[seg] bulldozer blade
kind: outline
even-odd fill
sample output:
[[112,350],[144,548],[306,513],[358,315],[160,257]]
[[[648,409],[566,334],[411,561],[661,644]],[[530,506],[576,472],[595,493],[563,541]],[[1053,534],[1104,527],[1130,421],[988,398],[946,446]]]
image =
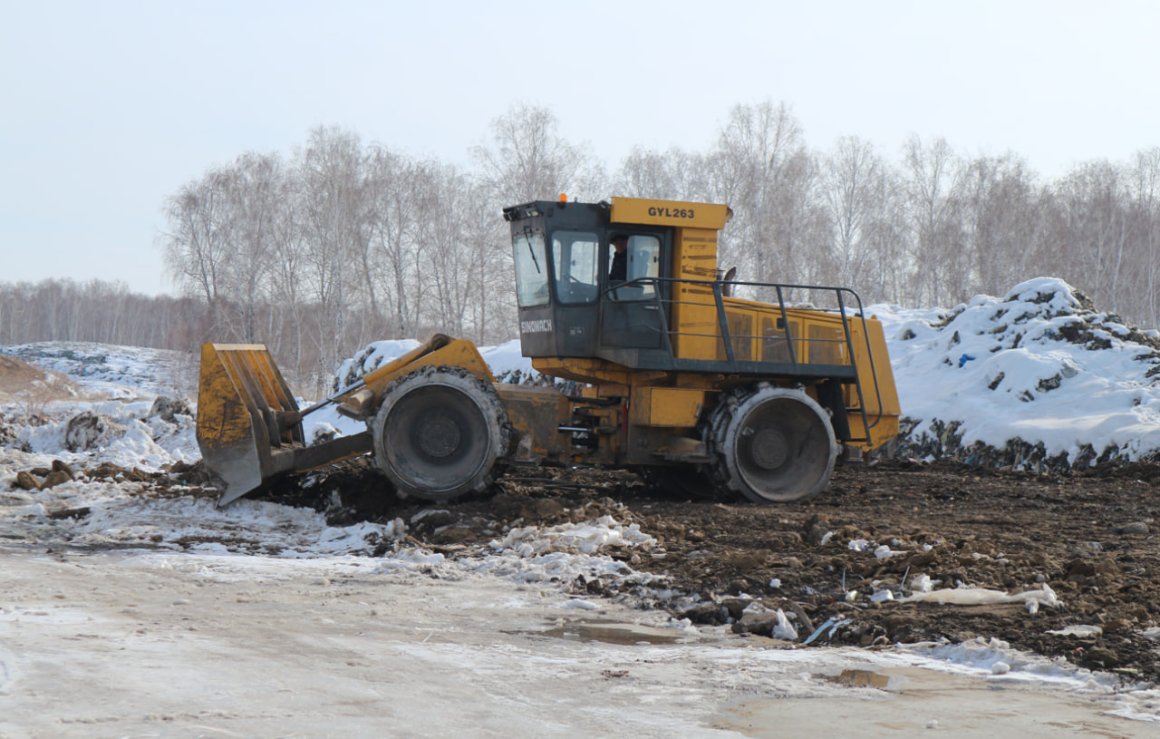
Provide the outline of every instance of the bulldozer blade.
[[259,488],[275,476],[294,467],[295,451],[304,448],[303,433],[297,403],[265,346],[248,344],[206,344],[202,346],[201,354],[197,424],[197,438],[204,462],[226,485],[218,505],[225,505]]

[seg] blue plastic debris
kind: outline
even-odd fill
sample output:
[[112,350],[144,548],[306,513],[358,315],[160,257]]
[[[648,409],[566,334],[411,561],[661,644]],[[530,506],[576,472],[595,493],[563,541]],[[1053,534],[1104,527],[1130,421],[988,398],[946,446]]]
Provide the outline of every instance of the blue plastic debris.
[[852,619],[839,619],[831,617],[814,631],[803,643],[803,645],[809,645],[825,632],[829,628],[829,632],[826,638],[832,639],[837,630],[841,627],[852,622]]
[[962,368],[967,362],[975,360],[975,356],[964,353],[959,357],[958,364],[959,368]]

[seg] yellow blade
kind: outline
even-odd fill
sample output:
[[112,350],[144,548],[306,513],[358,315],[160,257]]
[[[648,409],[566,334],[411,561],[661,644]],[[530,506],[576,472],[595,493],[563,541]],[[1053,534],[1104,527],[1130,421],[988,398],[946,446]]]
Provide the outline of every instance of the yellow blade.
[[297,416],[297,403],[264,345],[217,344],[207,343],[202,346],[197,424],[197,439],[206,465],[224,481],[226,486],[219,504],[224,505],[258,488],[281,470],[275,467],[274,452],[283,447],[302,446],[303,434]]

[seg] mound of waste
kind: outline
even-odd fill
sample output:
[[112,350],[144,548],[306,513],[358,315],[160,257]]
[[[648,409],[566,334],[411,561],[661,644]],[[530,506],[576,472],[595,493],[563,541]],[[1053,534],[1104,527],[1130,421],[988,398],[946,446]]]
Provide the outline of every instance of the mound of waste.
[[981,295],[949,311],[877,309],[885,324],[904,417],[897,454],[923,460],[952,460],[990,467],[1010,467],[1032,471],[1065,471],[1105,463],[1152,460],[1160,456],[1160,335],[1126,326],[1117,315],[1098,311],[1089,299],[1066,282],[1053,278],[1037,278],[1019,284],[1001,298]]
[[[411,339],[381,340],[372,342],[341,363],[331,383],[332,392],[340,392],[355,385],[366,375],[404,354],[421,346],[421,342]],[[480,353],[499,382],[509,384],[552,385],[553,381],[532,369],[530,360],[522,356],[519,340],[512,340],[499,345],[479,347]]]

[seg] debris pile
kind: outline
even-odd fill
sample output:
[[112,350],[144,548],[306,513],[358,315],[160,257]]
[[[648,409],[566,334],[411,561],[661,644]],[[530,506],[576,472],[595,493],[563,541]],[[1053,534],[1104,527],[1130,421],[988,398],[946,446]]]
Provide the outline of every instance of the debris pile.
[[60,460],[54,460],[51,467],[46,468],[40,467],[19,471],[12,484],[14,488],[31,491],[38,491],[52,488],[75,479],[75,475],[71,467],[66,463]]
[[1097,311],[1089,299],[1060,279],[1039,278],[1019,284],[1002,298],[981,295],[949,311],[898,311],[884,316],[904,417],[896,455],[923,461],[953,460],[979,466],[1043,472],[1081,469],[1103,464],[1160,458],[1160,335],[1128,327],[1117,315]]

